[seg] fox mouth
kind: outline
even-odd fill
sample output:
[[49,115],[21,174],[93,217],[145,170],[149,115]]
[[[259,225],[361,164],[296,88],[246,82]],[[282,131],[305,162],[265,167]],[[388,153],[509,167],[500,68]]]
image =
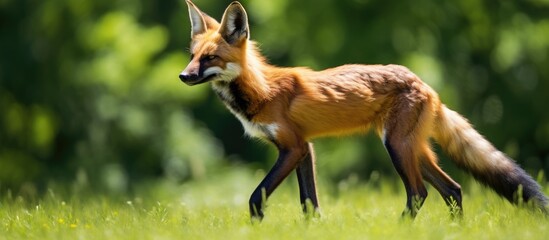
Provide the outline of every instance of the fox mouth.
[[203,78],[189,79],[185,79],[181,78],[181,81],[190,86],[201,84],[207,82],[208,82],[219,76],[219,74],[212,74]]

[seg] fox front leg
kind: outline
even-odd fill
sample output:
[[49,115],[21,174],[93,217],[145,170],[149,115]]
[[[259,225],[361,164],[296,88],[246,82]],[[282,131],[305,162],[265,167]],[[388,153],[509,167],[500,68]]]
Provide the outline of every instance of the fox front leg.
[[319,205],[317,195],[316,185],[315,166],[315,159],[312,142],[307,144],[308,149],[308,153],[301,161],[298,165],[296,169],[297,177],[299,185],[300,195],[300,200],[303,210],[304,214],[313,214],[313,216],[318,216],[319,210]]
[[302,144],[296,147],[279,147],[279,155],[275,164],[251,195],[249,202],[249,208],[252,219],[263,219],[265,203],[267,199],[279,185],[289,174],[292,171],[297,167],[299,162],[307,155],[309,154],[309,150],[308,145]]

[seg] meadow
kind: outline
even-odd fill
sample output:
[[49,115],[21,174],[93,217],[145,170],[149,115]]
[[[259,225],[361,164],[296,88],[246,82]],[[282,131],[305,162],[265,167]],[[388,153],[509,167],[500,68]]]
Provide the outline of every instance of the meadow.
[[379,178],[368,181],[358,181],[355,176],[337,183],[320,182],[321,217],[304,216],[299,205],[298,191],[293,177],[282,185],[269,200],[265,218],[261,223],[250,221],[247,210],[247,199],[261,173],[254,174],[245,171],[235,170],[211,178],[180,184],[165,182],[143,185],[133,193],[120,195],[81,193],[77,190],[64,191],[51,189],[41,197],[34,199],[17,196],[12,193],[5,194],[0,202],[0,239],[465,239],[546,239],[549,234],[549,219],[542,214],[514,207],[477,183],[469,183],[464,186],[464,217],[460,220],[452,220],[444,203],[434,189],[430,189],[430,194],[424,206],[415,220],[401,219],[400,215],[404,204],[404,192],[397,181]]
[[[319,177],[320,218],[302,215],[295,173],[269,198],[265,219],[260,223],[249,221],[248,197],[266,173],[250,170],[271,167],[276,156],[275,148],[244,141],[241,124],[222,104],[207,84],[187,87],[176,77],[190,61],[189,45],[191,26],[184,0],[90,1],[0,1],[0,203],[0,239],[360,239],[549,239],[549,219],[541,214],[515,207],[471,180],[448,171],[463,187],[464,217],[457,221],[451,219],[447,208],[437,192],[431,188],[425,204],[414,221],[400,218],[405,202],[405,192],[385,148],[376,136],[315,140]],[[405,65],[437,91],[445,104],[465,116],[497,147],[527,170],[549,171],[549,62],[549,1],[508,1],[498,4],[487,1],[418,1],[348,0],[334,1],[300,0],[255,1],[241,0],[249,14],[251,39],[256,41],[271,63],[281,66],[305,66],[318,70],[349,63]],[[194,0],[200,8],[219,20],[229,1]],[[380,171],[368,177],[346,173]],[[548,180],[541,180],[545,193],[549,194]],[[254,167],[226,167],[236,162]]]

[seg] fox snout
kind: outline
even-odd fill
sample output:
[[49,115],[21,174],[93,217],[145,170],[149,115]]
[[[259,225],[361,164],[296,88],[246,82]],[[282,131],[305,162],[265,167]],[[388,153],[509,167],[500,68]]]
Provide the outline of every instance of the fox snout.
[[193,62],[190,62],[188,66],[179,74],[179,79],[186,84],[190,86],[198,84],[204,82],[205,78],[203,72],[201,69],[200,65]]
[[179,79],[183,82],[189,85],[195,85],[191,83],[196,81],[200,79],[200,75],[199,77],[198,73],[191,73],[187,71],[183,70],[179,75]]

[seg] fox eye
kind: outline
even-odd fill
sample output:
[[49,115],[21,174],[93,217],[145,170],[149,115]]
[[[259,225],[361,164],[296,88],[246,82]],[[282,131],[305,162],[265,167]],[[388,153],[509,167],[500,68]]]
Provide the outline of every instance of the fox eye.
[[215,59],[219,57],[216,55],[206,55],[202,57],[203,60],[210,61]]

